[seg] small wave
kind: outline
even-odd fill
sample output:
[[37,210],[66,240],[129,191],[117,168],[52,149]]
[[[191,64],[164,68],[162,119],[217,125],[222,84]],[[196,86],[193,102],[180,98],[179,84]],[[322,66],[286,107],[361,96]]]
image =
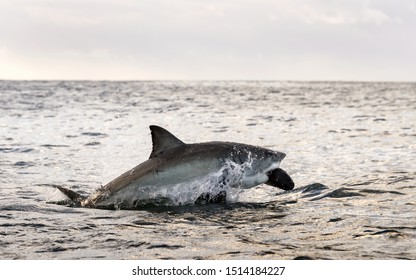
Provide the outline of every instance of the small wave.
[[385,237],[393,239],[403,238],[407,236],[406,235],[405,233],[395,229],[383,228],[385,229],[375,229],[377,230],[372,229],[368,229],[363,232],[364,233],[354,234],[353,237],[354,239],[367,238]]
[[346,188],[342,187],[342,188],[337,189],[330,192],[319,197],[318,197],[311,199],[311,201],[322,200],[320,199],[327,198],[344,198],[358,196],[365,196],[357,192],[357,190]]
[[19,162],[15,162],[14,165],[14,166],[22,168],[26,168],[28,167],[35,166],[35,163],[31,162],[21,161],[17,161]]
[[166,249],[176,249],[185,248],[185,246],[179,245],[175,245],[161,244],[157,244],[155,245],[151,245],[146,248],[149,249],[161,249],[159,248]]
[[101,143],[96,141],[92,141],[94,142],[89,142],[83,145],[86,146],[96,146],[101,145]]
[[48,144],[44,144],[42,145],[41,146],[41,147],[50,148],[50,149],[55,148],[62,148],[71,147],[68,145],[64,145]]
[[0,152],[7,153],[29,153],[34,151],[36,149],[24,147],[11,148],[7,147],[0,147]]
[[46,225],[41,223],[2,223],[4,224],[0,224],[0,227],[17,227],[15,226],[26,227],[39,228],[46,227]]
[[108,134],[97,132],[84,132],[82,133],[81,134],[81,135],[86,136],[97,137],[101,137],[101,138],[109,136],[108,135]]
[[405,195],[404,193],[396,191],[387,191],[381,190],[367,189],[358,190],[361,192],[361,193],[370,194],[392,194],[401,195]]

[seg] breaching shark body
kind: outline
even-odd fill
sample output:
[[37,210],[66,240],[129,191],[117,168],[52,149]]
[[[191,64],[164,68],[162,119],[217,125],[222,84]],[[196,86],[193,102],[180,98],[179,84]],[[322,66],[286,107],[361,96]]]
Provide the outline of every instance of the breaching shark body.
[[[153,144],[153,148],[149,159],[121,175],[99,189],[94,193],[86,197],[66,188],[58,187],[76,206],[110,209],[139,209],[149,204],[156,205],[174,205],[198,203],[212,203],[225,201],[228,188],[250,188],[265,183],[286,190],[291,190],[294,186],[293,181],[285,171],[279,168],[280,163],[285,157],[284,153],[245,144],[226,142],[212,142],[192,144],[186,144],[166,130],[157,126],[150,126]],[[173,201],[170,194],[174,192],[180,193]]]

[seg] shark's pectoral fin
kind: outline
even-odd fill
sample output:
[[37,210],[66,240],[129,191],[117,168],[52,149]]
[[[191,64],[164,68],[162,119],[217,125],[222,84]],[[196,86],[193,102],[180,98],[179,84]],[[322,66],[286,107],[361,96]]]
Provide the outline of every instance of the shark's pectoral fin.
[[280,188],[284,190],[291,190],[293,189],[295,185],[292,179],[283,169],[278,168],[276,169],[271,171],[267,174],[269,179],[265,184]]
[[85,199],[86,197],[74,191],[63,187],[57,186],[58,189],[68,198],[76,205],[80,205],[81,201]]

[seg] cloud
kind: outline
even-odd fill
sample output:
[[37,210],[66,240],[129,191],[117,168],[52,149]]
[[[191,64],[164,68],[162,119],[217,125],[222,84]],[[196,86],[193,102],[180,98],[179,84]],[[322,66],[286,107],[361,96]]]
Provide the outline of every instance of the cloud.
[[294,1],[286,2],[286,5],[282,7],[284,8],[279,10],[282,18],[297,20],[309,24],[347,25],[362,24],[372,24],[381,25],[391,20],[390,18],[386,13],[371,5],[370,6],[368,0],[366,5],[364,1],[302,1],[296,0]]
[[[416,26],[416,9],[414,0],[391,1],[387,0],[341,0],[335,1],[317,0],[313,1],[301,0],[210,0],[143,0],[139,1],[129,0],[49,0],[1,0],[0,5],[0,47],[4,50],[0,58],[0,78],[9,77],[46,78],[123,79],[238,79],[315,79],[336,78],[333,73],[339,73],[337,78],[386,77],[388,72],[380,74],[379,67],[394,64],[391,76],[407,79],[413,75],[416,63],[412,50],[416,48],[416,40],[412,35]],[[7,67],[16,69],[7,76]]]

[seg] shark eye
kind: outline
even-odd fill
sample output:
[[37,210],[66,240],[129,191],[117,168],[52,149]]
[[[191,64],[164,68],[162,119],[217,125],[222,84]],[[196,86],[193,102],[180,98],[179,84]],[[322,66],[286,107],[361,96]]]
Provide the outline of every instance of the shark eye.
[[264,153],[264,157],[266,158],[273,157],[274,154],[271,152],[267,151]]

